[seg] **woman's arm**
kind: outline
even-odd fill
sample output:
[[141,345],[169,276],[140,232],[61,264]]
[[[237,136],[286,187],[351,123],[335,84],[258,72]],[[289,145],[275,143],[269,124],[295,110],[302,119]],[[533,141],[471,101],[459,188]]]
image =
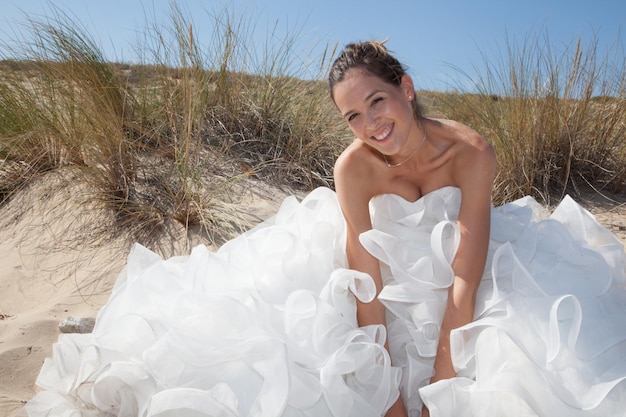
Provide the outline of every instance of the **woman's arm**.
[[[373,197],[375,188],[368,179],[367,172],[363,172],[363,164],[350,164],[345,158],[340,158],[335,167],[335,185],[337,196],[345,218],[347,228],[346,251],[348,265],[352,269],[367,273],[372,277],[376,287],[376,296],[370,303],[364,303],[357,300],[357,319],[359,326],[363,326],[375,324],[386,325],[385,308],[377,297],[383,286],[379,261],[362,246],[359,240],[360,234],[372,228],[371,219],[369,211],[369,201]],[[407,417],[403,401],[400,397],[387,413],[385,417]],[[384,348],[389,349],[386,342]]]
[[[490,228],[491,194],[496,167],[494,150],[488,145],[480,149],[474,149],[459,158],[454,167],[455,179],[462,191],[462,199],[458,221],[461,238],[452,266],[455,276],[448,293],[448,299],[440,331],[440,336],[431,383],[457,375],[453,367],[450,351],[450,331],[473,321],[476,291],[483,275],[489,242]],[[426,409],[424,416],[429,416]]]
[[[347,231],[346,240],[346,252],[349,268],[370,274],[376,286],[376,296],[382,289],[382,279],[378,260],[367,251],[360,243],[359,236],[372,228],[369,206],[369,202],[374,193],[366,164],[356,160],[364,158],[354,152],[345,152],[337,161],[334,174],[337,197],[345,219]],[[360,326],[379,324],[385,325],[385,309],[376,297],[371,303],[363,303],[357,300],[357,319]]]

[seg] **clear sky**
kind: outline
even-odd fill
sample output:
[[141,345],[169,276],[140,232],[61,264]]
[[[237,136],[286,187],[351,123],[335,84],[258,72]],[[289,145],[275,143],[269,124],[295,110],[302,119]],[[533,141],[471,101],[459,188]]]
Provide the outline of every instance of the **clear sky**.
[[[522,44],[526,38],[539,35],[548,37],[552,49],[570,47],[580,38],[584,45],[597,38],[600,55],[609,51],[623,58],[626,38],[626,0],[375,0],[230,0],[178,0],[178,4],[197,30],[200,45],[208,45],[213,32],[211,15],[225,9],[237,18],[246,20],[248,29],[255,28],[253,38],[258,41],[257,50],[268,40],[285,37],[285,33],[298,40],[294,50],[317,63],[325,46],[337,43],[342,46],[350,41],[389,38],[387,45],[409,69],[418,89],[446,89],[460,74],[458,68],[471,74],[487,60],[491,62],[498,61],[507,47],[507,40]],[[24,13],[34,19],[50,14],[50,4],[54,4],[80,22],[102,47],[107,57],[114,61],[134,62],[138,36],[149,24],[170,22],[170,2],[166,0],[0,0],[0,42],[6,42],[26,20]]]

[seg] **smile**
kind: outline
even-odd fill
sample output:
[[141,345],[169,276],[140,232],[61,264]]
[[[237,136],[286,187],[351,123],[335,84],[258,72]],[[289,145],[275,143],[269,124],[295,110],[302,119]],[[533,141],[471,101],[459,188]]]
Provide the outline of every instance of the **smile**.
[[383,132],[382,131],[379,135],[375,135],[374,138],[379,141],[381,141],[385,139],[389,136],[392,131],[392,126],[388,126],[390,127],[386,127]]

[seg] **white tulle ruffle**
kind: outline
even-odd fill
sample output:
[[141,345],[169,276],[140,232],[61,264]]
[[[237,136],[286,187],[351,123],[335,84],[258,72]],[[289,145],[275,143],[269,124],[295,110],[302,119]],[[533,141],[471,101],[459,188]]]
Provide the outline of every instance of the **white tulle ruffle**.
[[[448,186],[411,203],[391,194],[377,197],[371,202],[374,229],[360,236],[363,246],[380,260],[385,286],[379,297],[388,311],[388,326],[357,327],[355,297],[367,303],[376,295],[370,276],[347,268],[344,250],[346,229],[334,192],[320,187],[300,202],[291,196],[273,218],[231,241],[214,253],[199,245],[189,256],[165,260],[136,244],[107,304],[100,310],[93,334],[62,335],[36,381],[43,389],[25,406],[29,416],[336,416],[382,416],[401,393],[411,416],[419,416],[424,400],[434,416],[626,416],[626,287],[623,245],[569,197],[551,215],[529,197],[494,209],[488,261],[477,297],[475,320],[451,334],[451,350],[458,377],[429,385],[448,288],[454,279],[451,263],[460,239],[456,223],[460,202],[460,190]],[[382,346],[388,339],[392,358]]]

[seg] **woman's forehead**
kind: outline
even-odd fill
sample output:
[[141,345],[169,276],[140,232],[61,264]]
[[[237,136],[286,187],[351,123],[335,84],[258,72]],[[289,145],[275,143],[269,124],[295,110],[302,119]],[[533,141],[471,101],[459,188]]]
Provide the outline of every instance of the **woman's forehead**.
[[336,84],[333,89],[333,96],[338,107],[342,110],[342,105],[348,105],[352,103],[357,103],[366,100],[374,93],[380,91],[389,91],[396,87],[365,70],[355,68],[348,71],[344,79]]

